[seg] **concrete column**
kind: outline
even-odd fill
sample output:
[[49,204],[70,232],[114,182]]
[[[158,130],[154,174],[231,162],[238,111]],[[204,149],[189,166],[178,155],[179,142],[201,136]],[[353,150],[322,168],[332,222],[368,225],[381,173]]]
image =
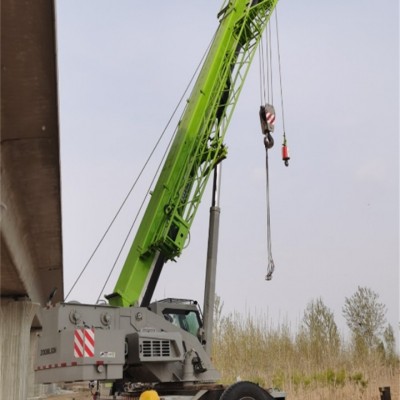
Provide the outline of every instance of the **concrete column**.
[[39,304],[24,300],[16,301],[9,299],[2,299],[0,303],[0,316],[1,320],[0,327],[1,352],[0,379],[1,384],[0,393],[0,399],[12,399],[25,400],[28,394],[29,372],[31,366],[30,357],[30,333],[32,321],[35,314],[39,307]]
[[44,385],[35,384],[34,377],[34,368],[35,362],[38,346],[38,330],[34,330],[30,332],[30,355],[28,373],[28,399],[37,397],[42,394],[41,391],[41,386]]

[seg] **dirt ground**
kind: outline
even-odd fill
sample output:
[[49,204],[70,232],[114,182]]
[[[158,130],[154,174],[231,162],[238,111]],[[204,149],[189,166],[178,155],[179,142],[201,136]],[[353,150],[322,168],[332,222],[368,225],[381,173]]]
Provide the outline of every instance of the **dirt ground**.
[[[400,399],[400,377],[393,377],[392,381],[384,382],[371,382],[367,390],[363,393],[360,392],[354,393],[354,388],[342,388],[334,393],[335,398],[340,400],[345,399],[356,398],[359,400],[379,400],[380,398],[378,388],[381,386],[391,386],[391,400]],[[87,386],[64,387],[63,391],[61,389],[54,394],[40,397],[41,400],[93,400],[93,396]],[[323,389],[316,390],[307,390],[287,393],[287,400],[333,400],[332,391],[327,392]],[[102,388],[101,393],[101,400],[112,400],[113,396],[109,396],[109,388]]]
[[74,392],[66,391],[61,391],[54,394],[49,395],[43,399],[50,400],[91,400],[94,398],[93,397],[89,390],[81,390],[79,391],[72,391]]
[[[56,391],[56,393],[47,395],[42,399],[49,400],[92,400],[93,396],[88,386],[88,383],[81,383],[83,384],[65,385]],[[101,399],[111,399],[114,397],[109,396],[109,392],[110,388],[108,387],[101,387]]]
[[75,392],[77,393],[63,394],[57,394],[44,398],[47,400],[91,400],[93,399],[92,395],[88,392]]

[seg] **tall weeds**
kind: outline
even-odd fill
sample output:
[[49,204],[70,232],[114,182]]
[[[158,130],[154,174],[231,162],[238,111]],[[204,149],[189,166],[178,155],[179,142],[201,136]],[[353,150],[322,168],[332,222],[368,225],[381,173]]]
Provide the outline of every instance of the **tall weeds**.
[[399,398],[399,361],[397,355],[388,357],[384,351],[377,349],[360,353],[352,343],[345,343],[341,337],[335,346],[315,343],[315,338],[310,337],[303,331],[294,332],[287,322],[273,327],[261,316],[256,317],[251,315],[244,317],[235,312],[223,318],[219,312],[216,319],[214,336],[213,355],[214,363],[222,375],[222,382],[227,384],[240,380],[249,380],[259,383],[261,386],[279,388],[287,392],[289,399],[346,399],[350,398],[363,399],[379,399],[378,386],[392,386],[392,398]]

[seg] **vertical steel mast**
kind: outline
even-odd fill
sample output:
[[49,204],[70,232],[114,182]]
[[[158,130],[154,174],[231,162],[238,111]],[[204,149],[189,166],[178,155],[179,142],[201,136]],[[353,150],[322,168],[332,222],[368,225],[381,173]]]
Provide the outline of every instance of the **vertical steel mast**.
[[213,339],[213,323],[215,296],[216,278],[217,263],[218,247],[219,231],[220,211],[221,213],[220,204],[221,170],[221,164],[215,166],[212,195],[212,204],[210,208],[208,243],[206,270],[205,288],[204,297],[204,304],[203,309],[204,313],[203,318],[203,323],[205,342],[205,349],[208,355],[211,355]]

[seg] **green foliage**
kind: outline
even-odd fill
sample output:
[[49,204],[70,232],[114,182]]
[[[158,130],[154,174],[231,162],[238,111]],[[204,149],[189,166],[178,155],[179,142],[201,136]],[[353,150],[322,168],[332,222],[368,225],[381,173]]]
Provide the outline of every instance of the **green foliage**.
[[283,388],[285,385],[285,374],[282,370],[278,370],[276,371],[275,371],[272,377],[272,386],[275,388]]
[[301,372],[297,371],[294,371],[291,376],[291,380],[290,378],[292,384],[297,390],[299,387],[308,386],[310,383],[309,379],[307,379],[306,375]]
[[345,385],[346,377],[346,373],[344,369],[345,368],[343,368],[336,372],[335,379],[335,385],[338,386],[342,387]]
[[379,295],[369,288],[363,287],[358,287],[357,291],[349,298],[345,297],[345,303],[342,311],[348,326],[352,333],[356,351],[363,353],[369,351],[377,346],[379,342],[379,337],[383,331],[385,322],[386,306],[378,301]]
[[364,376],[362,372],[357,372],[355,373],[349,377],[349,380],[359,387],[361,390],[365,390],[368,384],[368,380],[364,378]]
[[340,339],[333,312],[326,306],[321,298],[319,298],[310,302],[305,310],[300,331],[299,341],[302,341],[304,346],[308,347],[307,352],[318,362],[322,361],[324,358],[329,357],[338,353],[340,346]]
[[390,346],[395,346],[393,329],[389,326],[384,330],[381,351],[376,346],[370,349],[365,340],[360,340],[357,346],[360,352],[354,351],[354,342],[350,347],[338,334],[333,314],[320,299],[310,302],[305,311],[298,332],[294,333],[289,324],[270,325],[263,315],[250,315],[243,316],[237,313],[232,313],[226,316],[222,315],[222,303],[219,298],[216,315],[218,334],[214,336],[213,359],[216,367],[222,374],[221,382],[229,384],[239,379],[254,381],[265,387],[279,388],[287,392],[301,396],[306,391],[315,390],[319,393],[325,393],[326,397],[317,397],[322,400],[335,398],[332,394],[340,390],[349,390],[360,399],[370,391],[369,379],[377,374],[387,374],[391,376],[398,376],[399,359],[394,350],[393,361],[389,361],[388,357]]
[[395,337],[393,327],[389,324],[388,324],[385,329],[383,333],[384,342],[385,346],[386,353],[389,357],[395,355]]
[[332,388],[339,387],[343,387],[346,382],[346,373],[343,368],[337,371],[331,368],[329,368],[323,372],[312,374],[313,381],[318,382],[321,386],[334,387]]
[[292,373],[290,381],[297,389],[300,387],[304,388],[315,387],[326,387],[335,388],[344,386],[348,380],[344,369],[336,370],[329,368],[321,372],[316,372],[308,374],[302,371],[296,371]]

